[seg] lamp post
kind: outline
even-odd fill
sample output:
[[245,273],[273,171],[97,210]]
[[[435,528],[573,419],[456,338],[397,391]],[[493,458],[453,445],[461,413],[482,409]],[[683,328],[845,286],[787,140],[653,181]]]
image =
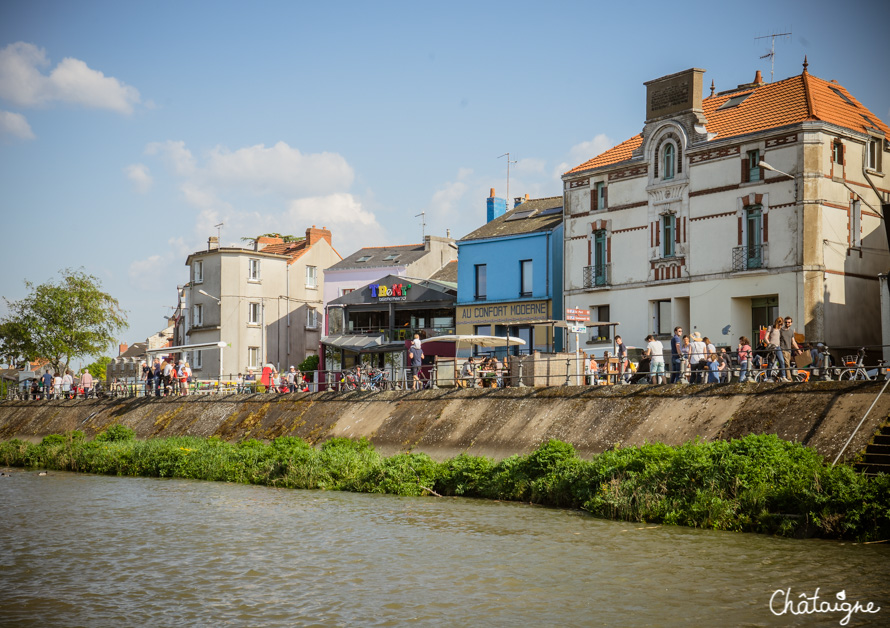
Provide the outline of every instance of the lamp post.
[[758,166],[785,176],[790,179],[794,180],[795,185],[794,194],[794,200],[797,201],[798,197],[798,185],[796,176],[783,171],[778,169],[766,162],[762,160],[758,161]]

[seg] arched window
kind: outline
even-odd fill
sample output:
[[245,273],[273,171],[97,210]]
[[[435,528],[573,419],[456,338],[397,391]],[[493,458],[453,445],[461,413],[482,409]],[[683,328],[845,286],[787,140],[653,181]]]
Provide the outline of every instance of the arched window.
[[665,180],[674,178],[675,168],[675,157],[673,144],[667,143],[663,150],[663,177]]

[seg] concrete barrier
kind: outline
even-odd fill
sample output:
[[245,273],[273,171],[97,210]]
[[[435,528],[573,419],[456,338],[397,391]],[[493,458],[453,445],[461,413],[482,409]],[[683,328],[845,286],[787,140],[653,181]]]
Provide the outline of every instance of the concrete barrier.
[[[813,447],[829,460],[835,457],[880,390],[882,382],[817,382],[802,384],[742,384],[683,386],[643,386],[425,390],[413,392],[375,392],[220,395],[112,400],[10,401],[0,402],[0,438],[38,440],[48,434],[82,429],[89,438],[118,422],[134,429],[140,438],[177,435],[216,436],[232,441],[248,438],[268,440],[285,435],[299,436],[315,444],[332,437],[369,438],[381,452],[421,451],[441,460],[464,452],[497,458],[530,452],[541,443],[552,438],[570,442],[584,457],[614,447],[656,442],[678,445],[696,438],[707,440],[735,438],[754,433],[769,433]],[[882,398],[843,456],[848,460],[861,451],[890,414],[890,395]]]

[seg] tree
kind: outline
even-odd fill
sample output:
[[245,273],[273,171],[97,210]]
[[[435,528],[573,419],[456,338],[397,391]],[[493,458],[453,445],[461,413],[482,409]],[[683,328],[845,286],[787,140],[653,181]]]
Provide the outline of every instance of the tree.
[[6,321],[0,324],[0,362],[9,365],[9,368],[19,368],[36,356],[29,354],[30,348],[28,345],[28,335],[25,325],[16,321]]
[[107,367],[113,358],[104,356],[86,367],[85,370],[87,371],[97,380],[106,381]]
[[115,339],[119,331],[127,327],[126,314],[120,307],[118,301],[103,291],[97,278],[79,270],[66,269],[60,272],[60,281],[35,285],[26,280],[25,285],[32,292],[20,301],[5,300],[10,313],[0,321],[0,346],[17,348],[24,357],[32,359],[38,357],[48,360],[58,374],[66,371],[72,359],[103,352]]

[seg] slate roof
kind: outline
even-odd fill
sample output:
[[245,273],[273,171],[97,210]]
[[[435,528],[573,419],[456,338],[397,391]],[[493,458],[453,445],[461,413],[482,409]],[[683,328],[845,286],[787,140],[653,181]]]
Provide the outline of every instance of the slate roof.
[[[563,196],[556,196],[539,199],[528,200],[510,210],[503,215],[489,222],[462,238],[461,242],[538,232],[544,232],[551,231],[562,223],[563,219],[562,211],[541,215],[547,210],[563,207]],[[529,216],[522,218],[512,218],[518,214],[531,211]]]
[[[396,268],[406,266],[418,260],[428,253],[423,243],[417,244],[374,247],[366,247],[359,250],[326,269],[327,270],[340,270],[370,268]],[[368,261],[358,262],[361,257],[369,257]],[[392,255],[398,255],[395,259],[384,259]]]
[[[890,128],[836,81],[827,81],[809,74],[805,66],[803,73],[774,83],[747,84],[736,89],[710,96],[702,101],[707,131],[717,135],[712,139],[719,140],[808,121],[821,121],[864,134],[871,129],[890,136]],[[564,173],[569,174],[593,169],[630,160],[632,151],[642,144],[642,134],[639,134]],[[733,97],[748,95],[739,105],[720,110],[720,107]]]
[[452,260],[435,273],[429,278],[431,281],[435,281],[443,283],[447,283],[457,285],[457,276],[458,260]]

